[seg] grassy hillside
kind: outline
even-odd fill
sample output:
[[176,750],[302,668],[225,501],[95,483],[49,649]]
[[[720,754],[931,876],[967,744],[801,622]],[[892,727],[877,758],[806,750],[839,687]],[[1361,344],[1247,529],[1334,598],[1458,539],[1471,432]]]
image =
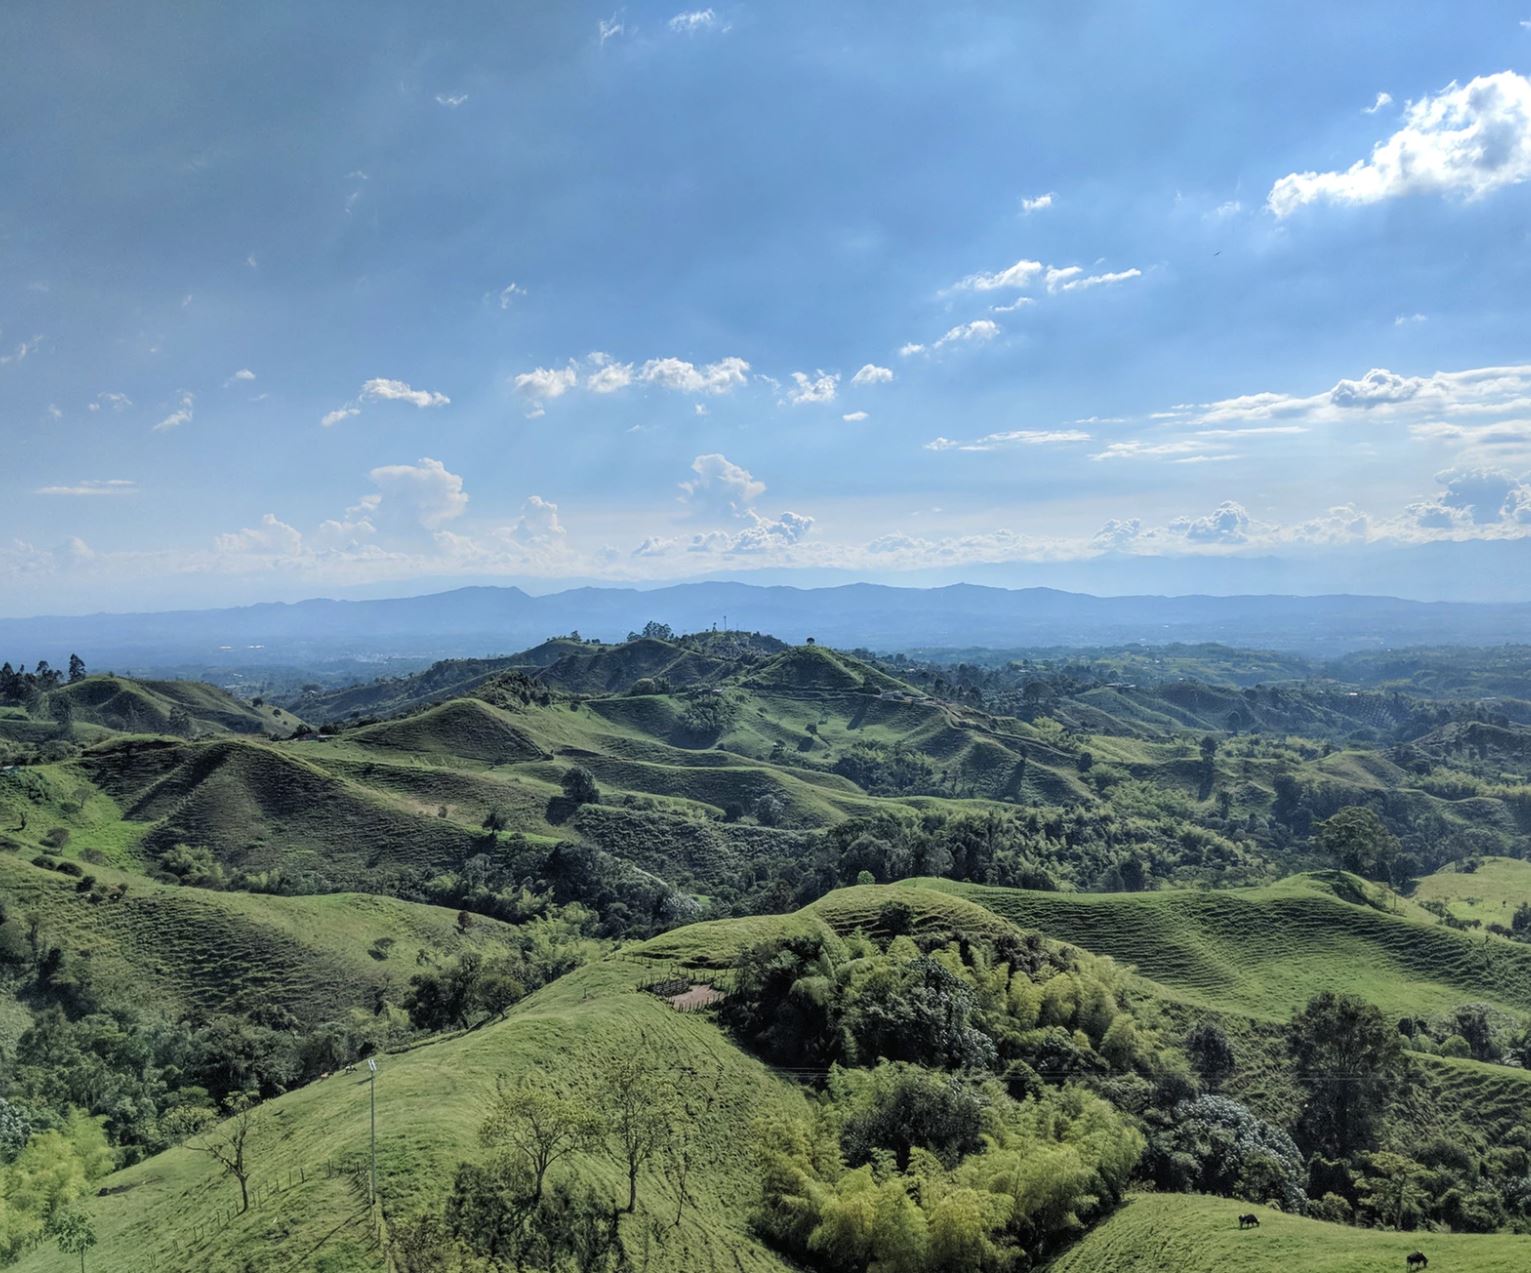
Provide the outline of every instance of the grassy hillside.
[[1517,908],[1531,902],[1531,862],[1500,857],[1483,858],[1471,871],[1447,870],[1430,875],[1419,881],[1412,894],[1416,901],[1443,903],[1452,915],[1461,920],[1478,920],[1485,926],[1493,922],[1508,928]]
[[935,888],[950,889],[1017,923],[1126,963],[1174,997],[1201,1008],[1241,1013],[1258,1020],[1285,1020],[1312,995],[1326,989],[1358,994],[1395,1016],[1429,1013],[1477,998],[1520,1013],[1531,1010],[1531,947],[1484,939],[1380,908],[1362,881],[1338,872],[1293,877],[1267,888],[1230,890],[1172,890],[1143,894],[1061,894],[930,881]]
[[[1521,1273],[1531,1261],[1531,1237],[1504,1235],[1453,1235],[1385,1232],[1324,1223],[1229,1199],[1170,1194],[1135,1196],[1048,1267],[1050,1273],[1291,1273],[1372,1273],[1376,1270],[1404,1270],[1407,1255],[1419,1250],[1429,1258],[1429,1268],[1470,1273]],[[1252,1212],[1260,1218],[1259,1228],[1240,1231],[1237,1217]]]
[[[704,1152],[690,1187],[695,1199],[676,1230],[661,1224],[648,1267],[685,1273],[710,1267],[756,1273],[784,1273],[788,1266],[749,1234],[746,1215],[753,1195],[747,1145],[738,1132],[754,1115],[774,1106],[799,1107],[802,1095],[731,1044],[706,1015],[677,1013],[667,1002],[637,987],[649,974],[642,962],[612,960],[574,972],[515,1007],[500,1024],[383,1058],[378,1085],[378,1165],[384,1215],[395,1223],[439,1202],[459,1160],[480,1155],[474,1139],[497,1080],[542,1068],[556,1085],[584,1082],[601,1059],[636,1049],[666,1065],[694,1093],[718,1092],[718,1100],[693,1129]],[[165,1269],[238,1270],[257,1251],[260,1269],[315,1269],[328,1257],[337,1270],[381,1270],[385,1267],[370,1224],[360,1173],[368,1145],[368,1085],[353,1075],[337,1075],[262,1106],[254,1186],[277,1190],[246,1214],[225,1223],[215,1218],[238,1199],[234,1183],[217,1178],[206,1157],[181,1147],[108,1178],[89,1208],[101,1242],[91,1259],[117,1273],[158,1273]],[[575,1163],[579,1174],[616,1194],[620,1175],[611,1160],[584,1154]],[[640,1183],[640,1197],[652,1200],[652,1214],[673,1217],[676,1199],[665,1183],[649,1172]],[[25,1273],[68,1273],[76,1264],[50,1249],[39,1249],[17,1267]],[[643,1212],[623,1224],[631,1247],[641,1250],[646,1219]],[[286,1185],[297,1168],[307,1179]]]
[[261,1005],[281,1006],[305,1025],[331,1019],[352,1006],[371,1007],[381,993],[399,994],[412,974],[469,950],[489,953],[507,944],[514,929],[487,917],[460,931],[455,911],[368,894],[286,897],[210,890],[158,883],[108,867],[91,867],[97,900],[78,889],[77,879],[8,855],[0,855],[0,895],[8,912],[25,925],[37,920],[44,941],[88,961],[93,981],[107,1000],[157,1008],[175,1014],[192,1011],[250,1012]]

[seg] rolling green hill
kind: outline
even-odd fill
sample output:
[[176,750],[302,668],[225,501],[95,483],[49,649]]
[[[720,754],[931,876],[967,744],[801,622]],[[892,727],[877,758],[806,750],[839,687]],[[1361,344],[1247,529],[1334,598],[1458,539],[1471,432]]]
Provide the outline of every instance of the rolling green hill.
[[[1074,1248],[1048,1266],[1049,1273],[1265,1273],[1370,1273],[1381,1270],[1406,1270],[1406,1257],[1417,1250],[1428,1256],[1429,1268],[1467,1273],[1521,1273],[1531,1256],[1531,1238],[1515,1235],[1453,1235],[1387,1232],[1325,1223],[1233,1200],[1189,1195],[1140,1195],[1130,1198],[1118,1212],[1084,1236]],[[1237,1217],[1252,1212],[1261,1220],[1258,1229],[1240,1231]]]
[[1354,877],[1333,872],[1293,877],[1267,888],[1231,890],[1173,890],[1144,894],[1061,894],[928,881],[932,887],[954,891],[1017,923],[1127,963],[1170,995],[1199,1008],[1243,1013],[1254,1019],[1285,1020],[1314,994],[1329,988],[1358,994],[1395,1015],[1424,1014],[1478,998],[1515,1012],[1531,1012],[1531,946],[1494,941],[1441,927],[1429,920],[1388,913],[1379,893]]

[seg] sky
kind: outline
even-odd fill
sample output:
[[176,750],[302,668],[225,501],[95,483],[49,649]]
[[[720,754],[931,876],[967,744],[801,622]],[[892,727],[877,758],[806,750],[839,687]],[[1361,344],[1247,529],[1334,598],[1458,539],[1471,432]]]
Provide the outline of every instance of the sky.
[[1450,5],[1078,3],[1048,6],[864,4],[334,4],[72,6],[13,0],[0,11],[0,435],[0,613],[11,615],[407,593],[445,582],[654,584],[682,579],[953,581],[1110,560],[1237,588],[1239,561],[1281,559],[1314,585],[1420,544],[1460,574],[1485,542],[1531,538],[1531,1]]

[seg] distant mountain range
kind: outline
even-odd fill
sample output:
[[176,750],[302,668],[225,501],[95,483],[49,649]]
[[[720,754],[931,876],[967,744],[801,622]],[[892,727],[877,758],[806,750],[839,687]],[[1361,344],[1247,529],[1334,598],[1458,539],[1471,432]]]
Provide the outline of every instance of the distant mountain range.
[[1375,596],[1094,596],[1045,588],[1010,589],[963,584],[928,589],[864,584],[813,589],[708,581],[649,590],[585,587],[535,597],[517,587],[469,587],[423,596],[378,600],[313,600],[222,609],[0,620],[0,657],[12,661],[61,660],[76,651],[93,665],[161,667],[189,661],[292,666],[340,658],[481,656],[508,653],[569,632],[615,641],[655,619],[681,632],[717,627],[766,632],[796,643],[811,637],[842,648],[862,647],[884,651],[921,648],[1091,646],[1131,643],[1205,642],[1324,655],[1410,645],[1482,645],[1531,641],[1531,603],[1422,602]]

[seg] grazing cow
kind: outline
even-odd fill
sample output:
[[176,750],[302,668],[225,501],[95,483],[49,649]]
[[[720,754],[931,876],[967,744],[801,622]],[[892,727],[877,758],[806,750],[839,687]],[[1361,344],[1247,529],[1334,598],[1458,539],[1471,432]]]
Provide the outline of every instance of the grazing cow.
[[1407,1267],[1411,1270],[1422,1270],[1427,1268],[1429,1263],[1428,1259],[1421,1251],[1415,1251],[1408,1256],[1406,1261]]
[[1258,1228],[1260,1224],[1259,1218],[1254,1213],[1246,1213],[1238,1217],[1239,1228],[1242,1230],[1250,1228]]

